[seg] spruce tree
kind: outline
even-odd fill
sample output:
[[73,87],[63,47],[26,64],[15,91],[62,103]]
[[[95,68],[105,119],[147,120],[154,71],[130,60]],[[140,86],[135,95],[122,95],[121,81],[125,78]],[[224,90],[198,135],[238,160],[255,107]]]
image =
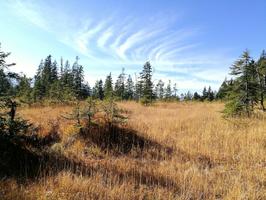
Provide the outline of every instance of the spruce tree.
[[35,102],[43,100],[43,99],[45,95],[45,88],[42,76],[44,65],[43,61],[42,59],[38,67],[37,72],[34,78],[33,96]]
[[18,85],[18,89],[17,96],[20,100],[21,101],[24,103],[31,104],[33,102],[32,93],[31,83],[31,79],[26,77],[26,75],[22,75],[24,76],[20,76]]
[[102,100],[104,99],[104,94],[103,83],[101,79],[98,81],[98,79],[95,83],[95,86],[93,87],[92,96],[94,98]]
[[251,58],[248,51],[244,51],[241,57],[232,65],[230,74],[234,76],[235,78],[233,83],[232,90],[229,91],[229,103],[228,101],[225,107],[225,113],[228,115],[240,115],[245,114],[249,117],[252,111],[253,111],[254,105],[257,101],[257,92],[256,71],[256,67],[253,60]]
[[107,98],[107,99],[112,97],[113,95],[113,85],[111,73],[110,73],[106,78],[104,86],[104,97]]
[[159,100],[162,100],[164,97],[164,82],[161,80],[159,80],[156,86],[156,90],[155,88],[156,92],[156,95]]
[[169,80],[168,84],[165,91],[165,99],[169,101],[170,99],[171,101],[172,95],[172,90],[171,85],[171,81]]
[[257,74],[258,79],[259,89],[258,88],[259,98],[260,104],[263,111],[265,111],[266,110],[264,104],[265,97],[266,93],[266,52],[263,50],[261,55],[257,63],[257,70],[258,76]]
[[78,64],[79,58],[78,56],[77,56],[72,68],[73,85],[73,89],[75,94],[75,97],[80,100],[84,98],[83,83],[84,79],[84,75],[83,66]]
[[125,85],[125,99],[128,100],[132,100],[134,97],[134,84],[132,79],[130,75],[129,74]]
[[118,78],[115,84],[115,94],[119,99],[123,100],[125,97],[125,71],[124,73],[125,69],[123,67],[122,70],[121,74],[119,74]]
[[202,101],[206,100],[208,97],[208,92],[206,88],[206,86],[205,86],[202,92]]
[[17,79],[18,77],[18,75],[14,73],[6,72],[5,70],[11,66],[15,65],[15,63],[9,64],[6,63],[6,58],[12,53],[6,53],[1,50],[1,42],[0,44],[0,97],[3,96],[7,96],[14,95],[14,89],[12,83],[12,79]]
[[209,86],[207,93],[207,100],[209,101],[213,101],[215,97],[214,94],[214,93],[211,88],[211,86]]
[[151,103],[154,98],[153,90],[152,73],[152,67],[150,63],[148,62],[146,62],[140,75],[141,76],[142,84],[142,95],[141,93],[142,102],[146,105],[150,103]]

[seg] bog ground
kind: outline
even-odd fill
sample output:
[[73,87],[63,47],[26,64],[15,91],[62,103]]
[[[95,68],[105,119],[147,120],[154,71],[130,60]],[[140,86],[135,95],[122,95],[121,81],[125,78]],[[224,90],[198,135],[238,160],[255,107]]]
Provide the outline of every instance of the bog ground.
[[[221,103],[195,103],[191,102],[167,103],[157,103],[152,106],[146,107],[133,102],[127,102],[118,104],[128,118],[127,127],[116,127],[112,133],[93,131],[85,137],[73,137],[77,131],[73,121],[61,117],[66,113],[71,111],[71,106],[62,106],[19,109],[19,115],[41,127],[40,135],[45,136],[54,126],[58,125],[62,140],[51,147],[50,151],[68,161],[64,162],[56,160],[49,164],[49,169],[44,172],[37,178],[33,175],[22,179],[16,175],[2,178],[0,185],[0,199],[266,199],[266,118],[254,119],[224,119],[221,112],[225,106]],[[72,167],[68,167],[67,163],[72,163]]]

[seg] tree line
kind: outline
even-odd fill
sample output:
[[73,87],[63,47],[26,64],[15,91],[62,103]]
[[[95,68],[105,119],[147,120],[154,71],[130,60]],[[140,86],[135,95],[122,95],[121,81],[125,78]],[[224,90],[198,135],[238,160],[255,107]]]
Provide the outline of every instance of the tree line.
[[192,94],[188,92],[179,96],[177,93],[178,91],[176,82],[172,87],[170,80],[166,85],[161,79],[155,84],[152,78],[153,74],[153,69],[149,61],[145,63],[142,70],[135,78],[135,83],[133,80],[131,75],[126,75],[124,67],[115,82],[113,80],[112,75],[110,72],[104,81],[101,79],[97,80],[92,88],[89,84],[85,82],[83,66],[79,64],[79,60],[78,56],[72,66],[68,60],[64,62],[61,57],[60,64],[49,55],[41,61],[34,77],[30,78],[23,74],[11,73],[8,68],[10,65],[4,65],[5,59],[11,54],[1,51],[0,55],[2,64],[0,70],[0,96],[12,96],[17,98],[24,103],[30,104],[42,102],[46,101],[51,102],[66,102],[80,100],[84,100],[89,97],[101,100],[107,99],[111,97],[117,100],[133,100],[142,102],[146,105],[156,100],[172,101],[179,100],[207,100],[211,101],[215,99],[215,94],[209,86],[208,90],[204,87],[202,96],[196,92],[197,93]]
[[244,51],[240,58],[234,62],[230,69],[231,79],[224,81],[217,92],[212,90],[210,86],[204,88],[201,94],[197,92],[193,94],[189,91],[186,93],[178,95],[177,83],[172,84],[170,80],[166,85],[161,79],[155,83],[153,80],[153,69],[149,61],[145,63],[141,72],[136,76],[134,82],[131,75],[126,75],[124,67],[114,82],[111,72],[107,75],[104,81],[101,79],[97,80],[92,88],[85,82],[83,66],[79,64],[78,56],[72,66],[68,60],[64,62],[61,57],[60,64],[49,55],[41,61],[33,78],[28,78],[26,75],[10,72],[9,67],[15,65],[14,63],[10,64],[6,64],[6,58],[11,54],[3,52],[0,47],[0,97],[11,96],[17,98],[22,102],[29,104],[44,102],[67,102],[80,100],[84,100],[90,97],[101,100],[112,98],[116,100],[135,100],[147,105],[157,100],[164,101],[207,101],[222,100],[226,102],[224,112],[228,115],[246,115],[250,116],[253,112],[259,109],[265,112],[266,78],[266,51],[263,51],[257,60],[251,57],[249,51]]

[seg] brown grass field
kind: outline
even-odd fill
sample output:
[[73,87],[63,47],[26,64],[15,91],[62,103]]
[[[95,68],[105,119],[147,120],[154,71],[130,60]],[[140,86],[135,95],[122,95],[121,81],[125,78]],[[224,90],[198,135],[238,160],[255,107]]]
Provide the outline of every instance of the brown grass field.
[[[72,163],[79,159],[79,164],[73,168],[59,166],[55,171],[53,167],[39,178],[29,179],[22,181],[15,177],[3,178],[0,182],[0,199],[108,199],[189,199],[266,199],[266,118],[238,119],[226,119],[222,118],[223,103],[157,103],[149,108],[133,102],[118,103],[128,118],[126,130],[118,129],[119,135],[111,146],[105,139],[106,135],[98,131],[95,135],[76,139],[69,145],[69,138],[75,134],[76,128],[73,121],[62,118],[63,114],[71,111],[71,106],[65,106],[19,109],[19,115],[41,127],[40,135],[45,136],[55,124],[59,124],[59,132],[62,138],[61,142],[53,145],[51,151],[61,155]],[[133,141],[130,145],[129,141]]]

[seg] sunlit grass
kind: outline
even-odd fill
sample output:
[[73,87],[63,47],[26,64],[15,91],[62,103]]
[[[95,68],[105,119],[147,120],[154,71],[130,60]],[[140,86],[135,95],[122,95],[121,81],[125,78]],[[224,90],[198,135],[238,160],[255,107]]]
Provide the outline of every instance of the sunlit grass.
[[68,147],[63,146],[75,132],[74,122],[61,118],[62,114],[71,110],[71,106],[32,108],[19,110],[21,116],[42,127],[40,134],[45,135],[49,130],[52,123],[58,123],[62,141],[59,148],[65,155],[75,157],[95,166],[91,176],[74,174],[64,171],[52,176],[43,177],[37,181],[21,185],[10,179],[1,182],[0,188],[0,194],[9,199],[148,199],[266,199],[266,119],[233,119],[227,120],[222,117],[221,111],[223,107],[223,103],[158,103],[148,108],[133,102],[119,103],[119,107],[125,110],[129,118],[127,127],[132,129],[142,136],[172,150],[171,152],[158,150],[157,146],[149,146],[141,151],[138,147],[132,148],[130,152],[124,154],[102,148],[85,140],[78,140]]

